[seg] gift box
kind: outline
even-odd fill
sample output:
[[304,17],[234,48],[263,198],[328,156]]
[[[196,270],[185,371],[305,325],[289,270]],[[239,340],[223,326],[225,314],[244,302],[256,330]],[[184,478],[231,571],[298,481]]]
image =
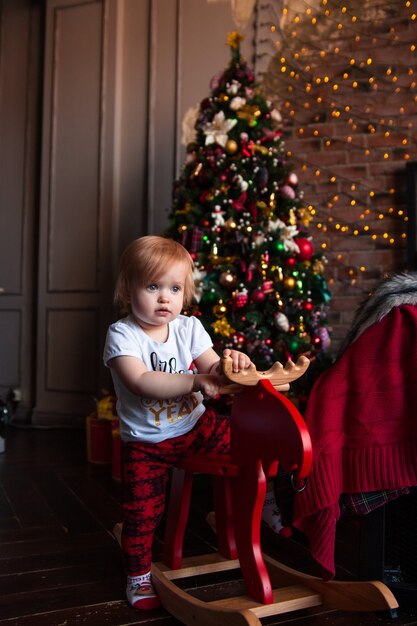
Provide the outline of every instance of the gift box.
[[87,417],[87,455],[88,461],[94,464],[107,465],[111,465],[111,475],[113,480],[121,481],[122,477],[121,460],[121,445],[119,424],[119,420],[116,411],[116,397],[105,391],[103,397],[96,403],[96,411]]
[[112,450],[111,471],[112,479],[118,481],[122,481],[122,472],[121,449],[121,442],[120,435],[119,420],[116,418],[111,421]]
[[90,463],[101,465],[110,465],[112,461],[112,426],[111,421],[104,419],[99,419],[95,412],[87,416],[86,432],[87,434],[87,458]]

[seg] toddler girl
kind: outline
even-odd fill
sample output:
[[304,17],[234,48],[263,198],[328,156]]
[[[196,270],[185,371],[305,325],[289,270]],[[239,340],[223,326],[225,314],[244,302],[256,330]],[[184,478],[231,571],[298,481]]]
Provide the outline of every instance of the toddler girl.
[[[228,418],[205,406],[202,399],[216,397],[221,385],[219,366],[220,358],[213,349],[210,336],[196,317],[181,315],[182,309],[190,304],[194,295],[193,261],[186,249],[174,240],[156,236],[146,236],[133,241],[122,254],[115,292],[115,302],[126,316],[109,327],[104,352],[104,362],[111,370],[116,396],[122,443],[124,490],[122,546],[127,574],[127,600],[136,609],[150,609],[160,605],[151,580],[151,552],[155,531],[163,514],[166,488],[170,470],[182,457],[199,452],[228,453],[230,438]],[[248,356],[236,350],[225,350],[224,355],[231,356],[235,372],[248,368],[251,362]]]

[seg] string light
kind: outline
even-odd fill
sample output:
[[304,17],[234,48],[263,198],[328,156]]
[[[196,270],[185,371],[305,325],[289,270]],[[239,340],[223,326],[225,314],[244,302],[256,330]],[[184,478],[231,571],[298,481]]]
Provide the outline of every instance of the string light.
[[[407,109],[403,102],[396,104],[394,98],[406,88],[412,102],[417,102],[416,81],[405,82],[405,78],[413,76],[416,61],[395,52],[395,45],[408,47],[410,53],[414,53],[417,47],[409,42],[410,30],[401,30],[393,17],[393,24],[387,33],[385,28],[387,18],[384,14],[384,3],[380,4],[382,18],[373,18],[375,33],[367,54],[349,42],[360,43],[362,36],[369,33],[369,17],[364,10],[360,16],[354,14],[348,3],[341,7],[335,2],[323,0],[317,8],[306,2],[304,10],[297,4],[297,13],[288,5],[285,10],[292,24],[303,25],[303,30],[291,32],[292,39],[287,37],[285,29],[280,32],[281,48],[285,53],[287,72],[281,78],[284,88],[276,88],[277,94],[287,91],[290,95],[285,106],[291,109],[291,123],[301,142],[311,135],[320,141],[319,150],[344,150],[343,144],[350,147],[345,153],[351,161],[343,165],[335,160],[321,162],[317,168],[317,153],[297,159],[303,172],[312,176],[312,182],[303,183],[306,197],[311,193],[321,197],[314,207],[318,218],[315,226],[321,233],[330,226],[334,232],[350,237],[364,236],[383,245],[403,247],[405,233],[396,233],[406,221],[406,212],[384,208],[387,190],[383,188],[384,177],[368,175],[378,163],[406,161],[416,156],[416,142],[412,123],[409,118],[415,111]],[[379,62],[378,49],[393,48],[392,58],[398,59],[395,65]],[[390,115],[378,116],[379,101],[372,101],[373,93],[379,93],[382,102],[389,99]],[[358,171],[358,189],[351,187],[351,194],[345,190],[355,167]],[[333,215],[345,210],[346,205],[352,210],[351,219],[333,221]],[[339,193],[328,197],[320,191],[327,182],[336,186]],[[375,220],[388,222],[383,232],[378,231]],[[343,123],[352,129],[342,137],[338,128],[343,129]],[[316,119],[324,125],[310,129],[311,119]],[[415,14],[409,13],[409,28],[416,23]],[[342,125],[331,128],[331,135],[326,121]],[[396,194],[401,203],[401,192],[394,189],[388,192]],[[388,20],[392,16],[394,3],[390,3]],[[297,76],[297,81],[290,75],[292,66]],[[336,27],[339,31],[336,46],[334,35]],[[378,29],[378,19],[385,27]],[[405,6],[411,8],[411,3],[406,1]],[[329,74],[329,67],[337,69]],[[373,7],[377,16],[379,7]],[[305,117],[309,112],[310,120]]]

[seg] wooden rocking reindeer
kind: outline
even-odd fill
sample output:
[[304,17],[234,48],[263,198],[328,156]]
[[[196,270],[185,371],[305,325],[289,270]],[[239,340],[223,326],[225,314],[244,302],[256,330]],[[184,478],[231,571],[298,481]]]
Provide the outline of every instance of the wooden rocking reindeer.
[[[303,419],[294,404],[274,387],[297,380],[306,370],[310,360],[301,356],[296,363],[288,362],[285,367],[276,362],[267,372],[258,372],[254,366],[238,374],[233,373],[230,356],[222,359],[222,367],[226,382],[221,392],[234,394],[231,417],[231,449],[229,455],[204,454],[186,458],[173,473],[168,509],[163,562],[152,564],[152,580],[163,605],[169,612],[186,625],[214,626],[220,624],[260,626],[260,618],[320,605],[345,610],[360,611],[395,610],[398,605],[391,591],[381,582],[356,582],[326,581],[291,569],[262,553],[260,542],[261,514],[266,491],[266,482],[277,475],[279,465],[290,474],[295,489],[305,488],[312,461],[311,440]],[[188,516],[194,472],[212,474],[218,552],[186,559],[182,557],[183,539]],[[175,582],[181,579],[225,570],[240,570],[246,589],[246,595],[208,602],[196,598],[179,587]],[[120,536],[120,524],[114,533]]]

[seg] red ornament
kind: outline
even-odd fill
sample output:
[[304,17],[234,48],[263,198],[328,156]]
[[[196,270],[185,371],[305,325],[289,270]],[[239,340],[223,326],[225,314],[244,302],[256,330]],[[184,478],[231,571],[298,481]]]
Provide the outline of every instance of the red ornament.
[[239,332],[236,332],[231,335],[231,339],[234,345],[239,346],[243,346],[245,342],[245,336],[243,333]]
[[235,292],[233,295],[233,308],[236,309],[242,308],[247,305],[248,299],[248,295],[246,290],[242,290],[244,291]]
[[274,285],[272,280],[268,280],[263,283],[262,288],[263,292],[266,294],[272,293],[274,290]]
[[232,205],[234,209],[238,211],[242,211],[245,207],[245,204],[247,199],[247,195],[246,191],[245,191],[240,194],[238,198],[232,201]]
[[307,260],[311,258],[313,254],[313,246],[310,240],[305,238],[296,238],[294,240],[300,250],[297,256],[303,260]]
[[265,298],[265,293],[261,287],[258,287],[252,292],[251,297],[252,301],[256,303],[258,303],[262,302]]
[[320,349],[321,347],[321,338],[319,336],[315,336],[312,341],[313,344],[315,348]]

